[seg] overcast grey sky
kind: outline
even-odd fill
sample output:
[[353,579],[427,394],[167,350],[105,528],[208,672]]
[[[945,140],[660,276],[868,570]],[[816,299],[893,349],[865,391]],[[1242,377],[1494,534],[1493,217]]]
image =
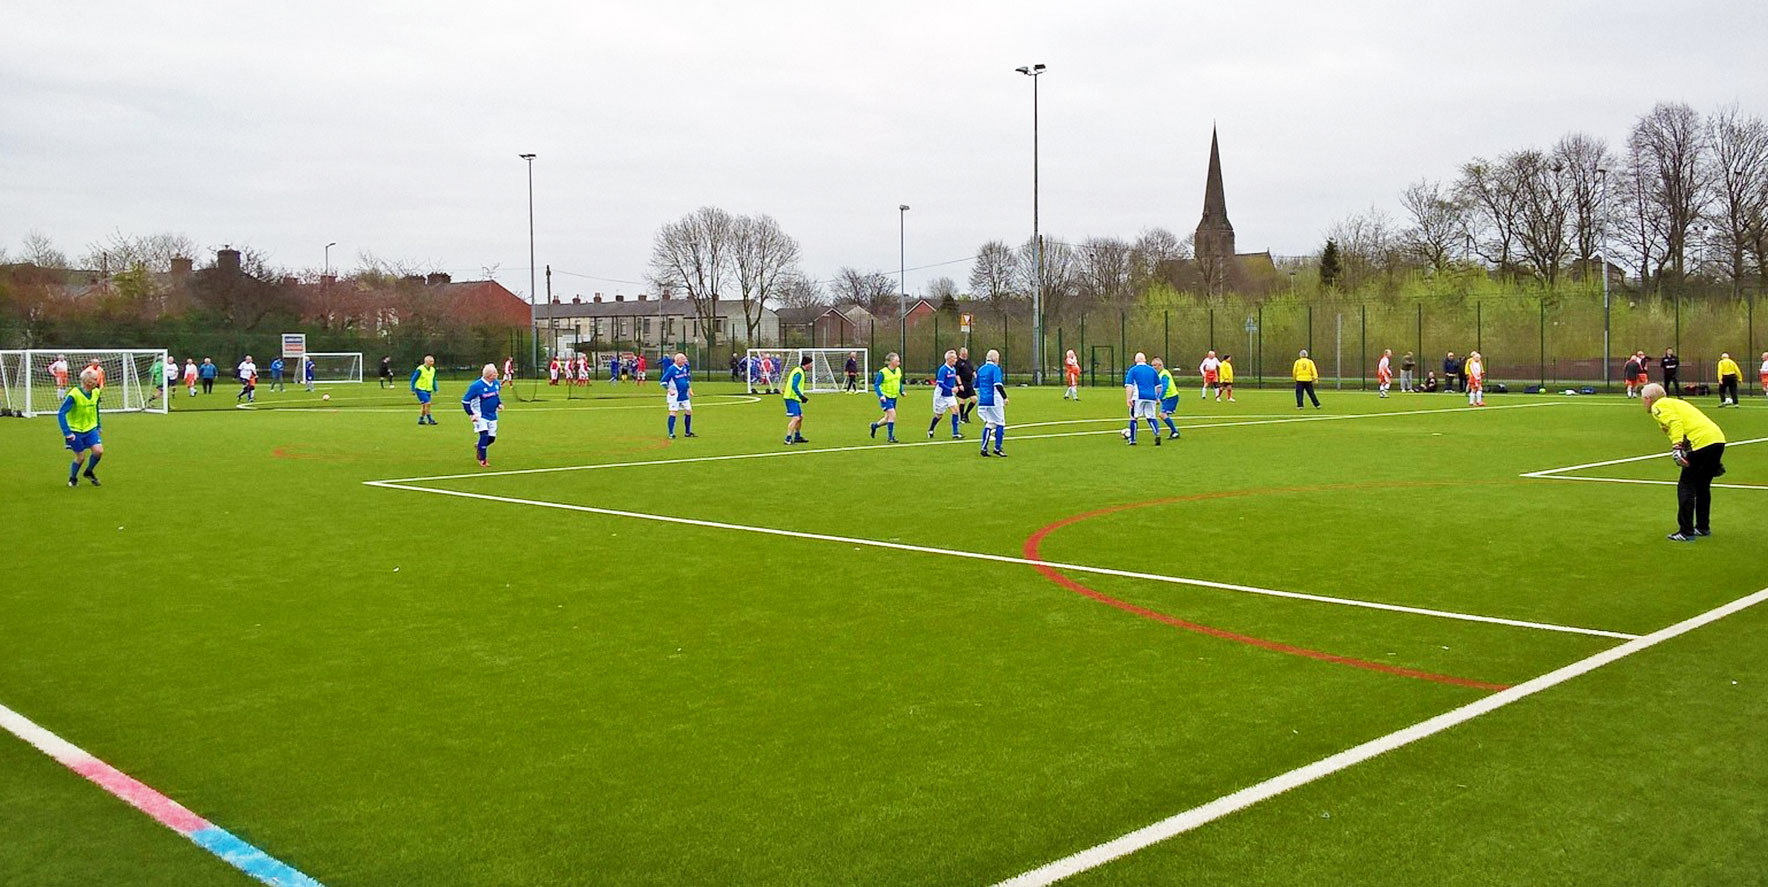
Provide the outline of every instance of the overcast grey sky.
[[[1396,192],[1420,176],[1447,178],[1468,157],[1550,142],[1577,129],[1620,143],[1633,120],[1659,100],[1685,100],[1704,112],[1726,102],[1768,114],[1768,82],[1758,58],[1768,19],[1761,0],[1681,3],[1228,2],[1204,5],[1114,2],[651,2],[493,4],[448,2],[162,3],[8,0],[0,35],[0,243],[12,249],[34,228],[74,256],[110,233],[184,232],[205,247],[250,243],[285,268],[318,268],[329,240],[334,264],[349,268],[360,252],[439,267],[463,280],[494,264],[510,289],[528,292],[527,177],[519,152],[533,151],[538,262],[555,267],[555,294],[637,291],[657,227],[704,204],[773,216],[803,244],[806,272],[824,279],[842,265],[893,271],[898,267],[898,204],[907,203],[907,263],[912,267],[968,258],[985,239],[1024,240],[1031,232],[1031,81],[1012,69],[1038,61],[1050,66],[1040,81],[1043,231],[1068,240],[1165,226],[1184,236],[1198,221],[1211,122],[1220,126],[1229,207],[1241,250],[1313,253],[1331,222],[1372,205],[1397,211]],[[965,283],[967,261],[908,273],[911,292],[941,273]]]

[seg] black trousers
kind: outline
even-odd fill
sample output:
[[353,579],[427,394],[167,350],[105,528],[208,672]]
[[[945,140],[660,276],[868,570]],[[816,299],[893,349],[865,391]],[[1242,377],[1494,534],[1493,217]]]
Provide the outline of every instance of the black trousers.
[[212,393],[214,381],[212,378],[202,378],[202,390],[204,394]]
[[1663,373],[1663,384],[1668,395],[1673,396],[1680,397],[1678,374],[1678,370],[1665,370]]
[[1677,485],[1678,505],[1678,530],[1685,535],[1697,531],[1710,532],[1711,483],[1722,471],[1723,443],[1715,443],[1690,452],[1688,466],[1682,469]]
[[1719,396],[1722,405],[1728,397],[1733,404],[1738,403],[1738,389],[1739,381],[1738,376],[1729,374],[1721,378],[1719,389]]
[[1319,407],[1320,403],[1315,393],[1315,386],[1313,382],[1295,381],[1295,395],[1297,408],[1301,408],[1303,404],[1304,393],[1314,406]]

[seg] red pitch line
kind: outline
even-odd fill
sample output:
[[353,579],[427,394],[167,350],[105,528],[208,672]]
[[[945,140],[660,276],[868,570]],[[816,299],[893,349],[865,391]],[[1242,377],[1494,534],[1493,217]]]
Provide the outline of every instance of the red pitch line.
[[[1284,654],[1308,658],[1403,677],[1494,692],[1508,689],[1510,685],[1480,681],[1397,666],[1305,648],[1230,631],[1179,618],[1115,598],[1081,584],[1055,569],[1040,563],[1035,569],[1062,587],[1093,600],[1132,614],[1184,630]],[[1205,493],[1115,506],[1078,514],[1052,523],[1034,532],[1024,543],[1022,556],[1031,561],[1042,561],[1040,550],[1043,540],[1055,530],[1095,517],[1132,509],[1172,503],[1268,493],[1303,492],[1378,486],[1443,485],[1426,483],[1398,483],[1394,484],[1353,484]]]

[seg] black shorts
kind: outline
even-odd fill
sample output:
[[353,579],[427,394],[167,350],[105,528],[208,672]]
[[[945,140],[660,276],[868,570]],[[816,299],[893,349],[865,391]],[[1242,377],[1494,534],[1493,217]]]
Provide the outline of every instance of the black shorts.
[[977,397],[977,393],[974,388],[960,385],[956,389],[956,397],[961,400],[971,399]]

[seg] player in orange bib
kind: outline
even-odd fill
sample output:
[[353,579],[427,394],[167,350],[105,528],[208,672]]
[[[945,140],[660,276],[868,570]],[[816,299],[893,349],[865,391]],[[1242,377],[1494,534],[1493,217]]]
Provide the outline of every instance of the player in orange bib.
[[104,370],[98,359],[94,358],[89,363],[89,367],[97,372],[97,376],[96,387],[103,388],[105,384],[106,379]]
[[1392,378],[1391,363],[1392,354],[1391,349],[1385,349],[1378,363],[1377,372],[1379,398],[1387,398]]
[[1070,400],[1078,400],[1078,383],[1080,376],[1080,369],[1075,352],[1071,349],[1065,353],[1064,374],[1066,387],[1064,398]]

